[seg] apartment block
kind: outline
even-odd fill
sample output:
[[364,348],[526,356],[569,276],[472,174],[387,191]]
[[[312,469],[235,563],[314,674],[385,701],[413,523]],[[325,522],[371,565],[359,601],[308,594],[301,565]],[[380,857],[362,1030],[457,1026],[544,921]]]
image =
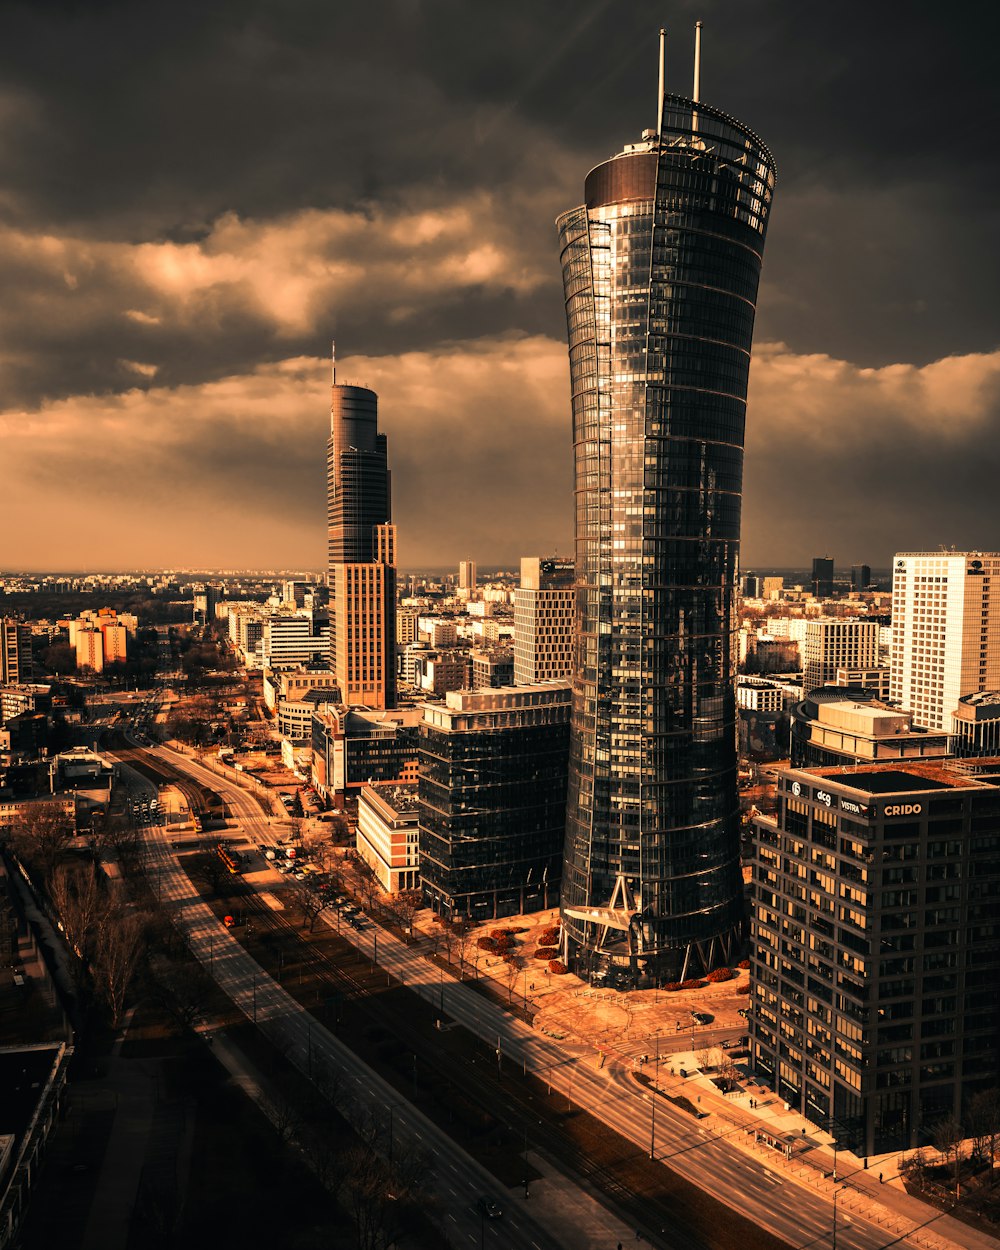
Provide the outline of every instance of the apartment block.
[[839,668],[878,668],[879,626],[877,622],[855,619],[821,618],[806,621],[802,646],[803,674],[803,686],[806,693],[824,685],[833,683]]

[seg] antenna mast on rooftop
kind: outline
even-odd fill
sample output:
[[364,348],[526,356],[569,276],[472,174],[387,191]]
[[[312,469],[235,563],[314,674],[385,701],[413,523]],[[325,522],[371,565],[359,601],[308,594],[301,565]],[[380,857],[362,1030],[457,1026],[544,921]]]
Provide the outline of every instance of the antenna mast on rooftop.
[[[695,32],[694,67],[692,98],[695,104],[700,102],[701,52],[702,21],[696,21]],[[698,114],[697,109],[692,109],[692,132],[697,134],[698,124]]]
[[335,340],[331,340],[331,353],[332,375],[332,384],[336,386],[336,355]]
[[666,32],[664,28],[660,28],[659,33],[658,68],[657,126],[656,131],[658,139],[662,137],[663,108],[665,84],[665,48]]
[[701,49],[701,40],[703,23],[700,20],[696,22],[695,31],[694,70],[692,99],[696,103],[700,102]]

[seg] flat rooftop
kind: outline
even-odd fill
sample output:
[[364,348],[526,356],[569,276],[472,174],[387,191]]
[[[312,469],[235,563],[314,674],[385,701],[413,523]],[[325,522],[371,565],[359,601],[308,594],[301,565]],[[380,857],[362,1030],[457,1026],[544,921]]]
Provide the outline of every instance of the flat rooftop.
[[957,769],[949,768],[945,762],[915,761],[902,769],[894,765],[879,766],[810,768],[798,770],[806,774],[840,784],[851,789],[874,795],[956,789],[980,788],[989,784]]

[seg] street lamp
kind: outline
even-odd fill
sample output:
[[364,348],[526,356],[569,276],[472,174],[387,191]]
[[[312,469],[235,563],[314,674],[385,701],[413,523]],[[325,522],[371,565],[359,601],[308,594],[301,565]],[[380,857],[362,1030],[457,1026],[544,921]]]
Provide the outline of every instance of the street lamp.
[[837,1201],[840,1193],[847,1188],[847,1184],[835,1187],[833,1195],[833,1214],[831,1244],[831,1250],[836,1250],[837,1246]]

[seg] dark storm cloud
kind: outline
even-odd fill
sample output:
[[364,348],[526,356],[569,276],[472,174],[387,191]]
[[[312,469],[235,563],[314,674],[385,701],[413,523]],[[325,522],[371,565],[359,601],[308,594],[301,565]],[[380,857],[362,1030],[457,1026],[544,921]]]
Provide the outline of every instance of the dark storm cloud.
[[[585,172],[654,121],[656,28],[668,27],[667,88],[688,92],[693,19],[706,20],[703,98],[750,124],[776,153],[780,175],[759,307],[758,339],[786,345],[759,355],[749,416],[745,539],[756,557],[794,561],[850,532],[861,547],[866,517],[877,517],[881,540],[953,521],[976,528],[956,475],[978,439],[1000,446],[996,407],[975,400],[976,424],[962,423],[927,378],[954,356],[970,375],[998,344],[994,53],[998,20],[990,9],[962,28],[940,6],[806,5],[787,0],[552,3],[286,3],[122,3],[7,4],[0,37],[0,421],[35,434],[14,444],[23,483],[58,501],[54,473],[86,462],[92,479],[131,498],[133,536],[162,544],[168,534],[152,507],[197,499],[216,523],[171,529],[179,544],[211,543],[254,564],[322,528],[323,379],[294,361],[319,358],[334,334],[392,397],[397,508],[421,560],[451,559],[450,515],[488,559],[535,547],[542,531],[558,546],[572,521],[564,486],[570,458],[562,301],[552,217],[580,200]],[[822,396],[823,465],[840,474],[875,443],[861,504],[810,487],[802,463],[820,452],[802,415],[815,409]],[[402,388],[421,379],[427,402],[463,414],[447,445],[463,459],[432,478],[419,446],[424,400]],[[880,431],[896,430],[890,453],[866,422],[850,420],[868,377],[878,377]],[[279,517],[269,529],[226,522],[247,495]],[[911,394],[888,379],[923,378],[920,426],[900,421]],[[426,362],[445,362],[440,375],[470,393],[452,396],[423,377]],[[57,560],[61,530],[54,527],[30,558]],[[932,449],[926,431],[955,426],[953,442]],[[972,543],[1000,545],[982,516]]]

